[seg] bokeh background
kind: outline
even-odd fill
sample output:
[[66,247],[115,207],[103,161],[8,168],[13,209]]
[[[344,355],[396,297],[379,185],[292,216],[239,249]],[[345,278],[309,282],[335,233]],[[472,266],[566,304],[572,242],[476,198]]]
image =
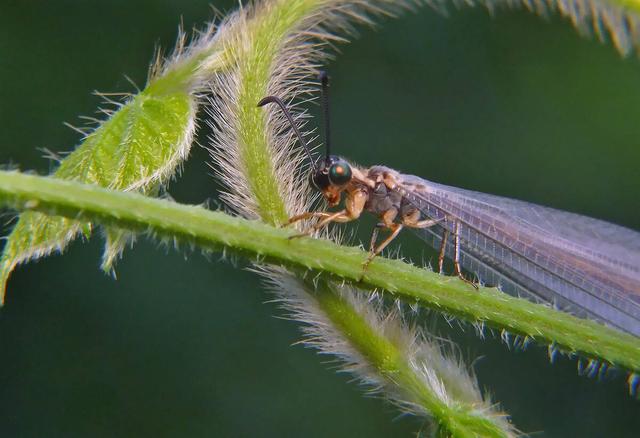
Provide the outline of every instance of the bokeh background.
[[[116,281],[98,271],[102,241],[97,234],[88,244],[74,243],[67,253],[19,268],[10,281],[7,304],[0,312],[0,437],[15,437],[394,436],[412,436],[424,426],[419,419],[402,417],[382,399],[363,396],[361,389],[314,352],[292,344],[300,338],[296,322],[286,321],[254,275],[233,264],[186,251],[162,248],[143,239],[119,262]],[[640,65],[635,58],[622,59],[610,45],[579,36],[567,22],[558,18],[542,19],[522,11],[498,10],[493,17],[481,8],[454,10],[446,17],[425,8],[398,20],[386,21],[377,30],[361,28],[361,35],[331,62],[334,139],[336,151],[364,165],[383,164],[447,184],[526,200],[581,213],[640,229],[640,123]],[[2,0],[0,7],[0,162],[47,174],[51,166],[38,148],[68,152],[80,137],[61,123],[81,124],[78,115],[92,115],[100,102],[91,91],[134,91],[125,74],[142,87],[155,44],[171,48],[180,20],[189,28],[211,19],[210,0],[68,0],[42,1]],[[628,396],[623,374],[600,381],[577,375],[577,361],[563,358],[550,365],[544,348],[532,346],[526,351],[511,351],[497,339],[481,341],[471,331],[439,324],[441,333],[458,341],[481,383],[506,410],[520,429],[535,436],[632,437],[640,431],[640,403]],[[205,151],[195,146],[182,177],[168,189],[179,202],[197,203],[217,198]],[[428,259],[433,256],[409,233],[401,239],[403,253]],[[366,239],[373,221],[365,219],[357,233]],[[225,12],[237,2],[212,0],[212,4]]]

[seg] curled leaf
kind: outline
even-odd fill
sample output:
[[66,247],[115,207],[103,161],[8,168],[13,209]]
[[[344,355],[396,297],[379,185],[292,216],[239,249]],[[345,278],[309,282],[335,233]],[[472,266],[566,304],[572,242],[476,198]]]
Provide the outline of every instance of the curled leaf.
[[[158,186],[169,179],[188,154],[195,128],[196,100],[189,90],[165,92],[155,92],[156,88],[142,92],[120,106],[112,116],[86,137],[80,146],[63,160],[53,176],[58,178],[93,184],[118,190],[133,191],[149,194],[156,192]],[[8,238],[0,264],[0,302],[4,302],[4,293],[9,275],[18,264],[64,250],[67,244],[81,234],[88,238],[91,233],[91,224],[64,218],[47,216],[39,213],[23,213]],[[128,240],[123,232],[115,230],[108,232],[103,268],[109,270],[113,262]]]

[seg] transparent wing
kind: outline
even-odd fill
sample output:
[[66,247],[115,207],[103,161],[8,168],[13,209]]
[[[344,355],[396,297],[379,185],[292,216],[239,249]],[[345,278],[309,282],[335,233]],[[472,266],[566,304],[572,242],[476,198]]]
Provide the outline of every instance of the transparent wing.
[[[436,248],[440,247],[443,230],[453,231],[454,222],[458,222],[461,251],[461,266],[474,274],[485,284],[499,286],[504,292],[553,304],[561,309],[581,316],[599,320],[640,337],[640,233],[614,224],[521,201],[440,185],[414,176],[400,175],[400,189],[407,200],[429,217],[443,220],[442,225],[423,230],[418,230],[418,234]],[[452,239],[448,239],[446,253],[450,257],[453,252]]]

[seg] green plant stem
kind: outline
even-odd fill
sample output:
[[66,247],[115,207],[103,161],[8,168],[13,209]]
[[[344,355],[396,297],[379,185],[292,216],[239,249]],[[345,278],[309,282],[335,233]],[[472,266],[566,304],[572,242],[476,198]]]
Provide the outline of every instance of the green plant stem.
[[298,28],[304,20],[321,6],[324,0],[275,0],[267,7],[262,7],[260,11],[266,11],[248,25],[248,29],[250,44],[231,52],[238,66],[238,75],[241,79],[237,97],[238,101],[237,110],[238,125],[237,129],[239,149],[243,163],[244,177],[248,183],[259,210],[259,214],[264,221],[273,225],[284,223],[288,219],[287,208],[272,164],[273,152],[268,143],[265,110],[257,107],[257,103],[266,95],[273,68],[285,38]]
[[492,327],[530,338],[541,343],[550,344],[566,352],[577,353],[640,373],[640,339],[591,321],[580,319],[559,311],[521,299],[512,297],[491,288],[481,288],[477,291],[455,277],[442,276],[397,260],[377,258],[363,276],[362,263],[369,254],[357,248],[341,246],[326,240],[306,238],[289,239],[292,231],[238,218],[219,212],[213,212],[197,206],[188,206],[135,194],[118,192],[80,183],[5,171],[0,171],[0,202],[4,205],[21,210],[30,210],[137,231],[149,231],[161,237],[170,237],[192,242],[204,248],[219,249],[225,247],[245,255],[251,259],[322,272],[332,277],[359,282],[362,287],[385,289],[406,302],[436,309],[471,322],[482,322]]
[[432,391],[407,363],[406,355],[395,343],[375,331],[364,316],[350,308],[345,308],[348,304],[335,289],[331,281],[321,281],[316,285],[307,285],[307,292],[313,296],[327,316],[353,346],[366,357],[367,362],[376,368],[381,377],[394,383],[398,390],[411,393],[407,399],[412,400],[424,407],[436,420],[437,428],[447,430],[447,436],[466,437],[501,437],[508,436],[504,430],[483,412],[462,403],[446,403]]

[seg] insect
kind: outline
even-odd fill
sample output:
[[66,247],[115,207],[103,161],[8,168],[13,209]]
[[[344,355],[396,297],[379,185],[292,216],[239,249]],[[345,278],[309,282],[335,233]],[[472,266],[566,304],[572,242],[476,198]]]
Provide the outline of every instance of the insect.
[[[455,274],[468,283],[474,284],[462,274],[462,268],[474,274],[482,283],[500,287],[504,292],[553,305],[578,316],[597,320],[640,337],[640,232],[596,219],[512,199],[451,187],[401,173],[383,166],[357,167],[330,153],[330,127],[328,113],[328,76],[322,72],[320,76],[324,114],[326,155],[316,162],[285,104],[277,96],[266,96],[257,106],[276,103],[284,113],[311,161],[311,182],[322,194],[330,207],[339,206],[344,197],[344,207],[336,211],[316,211],[304,213],[289,219],[289,224],[317,217],[316,230],[334,222],[348,222],[358,219],[365,210],[381,218],[372,235],[369,255],[364,268],[405,228],[413,229],[423,239],[439,251],[438,269],[441,274],[445,257],[453,260]],[[381,242],[377,242],[379,229],[385,229],[390,233]]]

